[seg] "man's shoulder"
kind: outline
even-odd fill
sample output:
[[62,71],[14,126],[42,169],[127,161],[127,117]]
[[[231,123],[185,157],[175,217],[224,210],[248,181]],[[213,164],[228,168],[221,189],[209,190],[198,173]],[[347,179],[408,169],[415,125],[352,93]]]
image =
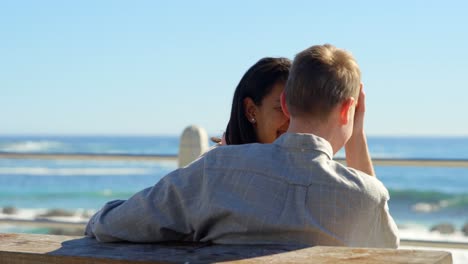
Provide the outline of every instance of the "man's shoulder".
[[389,196],[388,191],[381,181],[375,176],[373,176],[361,171],[344,165],[338,162],[334,161],[336,174],[339,177],[343,184],[356,191],[371,198],[376,199],[380,201],[383,199],[388,200]]
[[204,169],[220,169],[242,171],[248,171],[253,174],[256,171],[268,171],[268,168],[273,167],[275,162],[272,160],[272,156],[277,152],[272,149],[276,147],[272,144],[267,144],[254,143],[250,144],[220,146],[210,151],[204,158]]
[[221,156],[228,156],[241,155],[243,156],[248,155],[252,152],[268,151],[269,148],[270,150],[273,146],[272,144],[250,143],[251,144],[229,145],[221,145],[214,148],[209,151],[206,156],[210,157],[209,158]]

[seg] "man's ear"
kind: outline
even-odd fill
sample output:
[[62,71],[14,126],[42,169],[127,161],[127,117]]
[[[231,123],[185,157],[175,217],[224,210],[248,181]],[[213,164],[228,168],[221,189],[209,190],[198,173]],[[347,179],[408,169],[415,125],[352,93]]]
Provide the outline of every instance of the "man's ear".
[[354,108],[355,99],[352,96],[341,103],[340,114],[340,121],[342,125],[347,125],[350,120],[350,118],[354,115],[351,115],[352,112]]
[[[250,97],[246,97],[243,101],[245,114],[246,117],[249,122],[253,122],[255,121],[256,111],[256,106],[254,102]],[[252,121],[253,119],[254,121]]]
[[290,118],[290,114],[286,104],[286,96],[284,92],[285,91],[283,91],[280,96],[280,102],[283,113],[289,118]]

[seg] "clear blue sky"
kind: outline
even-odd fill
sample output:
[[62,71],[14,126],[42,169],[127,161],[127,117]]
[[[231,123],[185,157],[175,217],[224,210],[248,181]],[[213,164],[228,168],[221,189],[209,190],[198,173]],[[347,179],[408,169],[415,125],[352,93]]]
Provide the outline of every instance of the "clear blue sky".
[[282,56],[293,58],[296,53],[314,44],[330,43],[352,52],[360,64],[367,95],[367,120],[366,129],[369,135],[468,135],[468,85],[466,79],[468,75],[468,1],[147,1],[17,1],[0,1],[0,134],[180,134],[187,125],[196,124],[206,128],[211,135],[222,133],[228,120],[233,92],[243,73],[260,58],[266,56]]

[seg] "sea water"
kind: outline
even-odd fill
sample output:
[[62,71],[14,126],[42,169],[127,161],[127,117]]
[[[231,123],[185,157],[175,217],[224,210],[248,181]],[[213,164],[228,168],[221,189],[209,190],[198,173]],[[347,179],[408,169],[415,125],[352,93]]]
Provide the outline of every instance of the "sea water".
[[[64,160],[15,159],[0,159],[0,207],[15,207],[26,212],[51,209],[82,210],[97,210],[107,201],[117,199],[126,199],[136,192],[155,184],[166,174],[177,168],[176,162],[168,161],[121,161]],[[468,168],[375,166],[377,176],[390,191],[391,198],[389,205],[392,216],[401,228],[415,226],[427,228],[440,223],[450,223],[459,230],[468,220]],[[94,136],[0,136],[0,152],[33,153],[131,154],[159,154],[178,155],[179,136]],[[372,137],[367,138],[372,158],[435,159],[468,159],[468,138],[462,137]],[[336,155],[343,158],[343,150]]]

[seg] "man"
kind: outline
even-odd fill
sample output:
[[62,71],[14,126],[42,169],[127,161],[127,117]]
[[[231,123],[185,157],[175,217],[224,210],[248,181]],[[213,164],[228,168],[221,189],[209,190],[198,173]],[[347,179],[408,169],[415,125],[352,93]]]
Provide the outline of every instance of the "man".
[[[112,201],[91,218],[85,233],[105,242],[123,240],[137,242],[149,242],[175,240],[192,241],[211,241],[216,243],[245,244],[287,244],[374,247],[397,247],[399,242],[396,226],[389,213],[387,203],[389,195],[382,183],[375,178],[364,131],[365,99],[361,84],[359,67],[352,56],[345,51],[329,45],[309,47],[296,56],[281,101],[283,111],[290,116],[290,128],[272,144],[252,144],[217,147],[186,167],[177,170],[164,177],[159,183],[136,194],[127,201]],[[345,145],[347,167],[333,161],[332,156]]]

